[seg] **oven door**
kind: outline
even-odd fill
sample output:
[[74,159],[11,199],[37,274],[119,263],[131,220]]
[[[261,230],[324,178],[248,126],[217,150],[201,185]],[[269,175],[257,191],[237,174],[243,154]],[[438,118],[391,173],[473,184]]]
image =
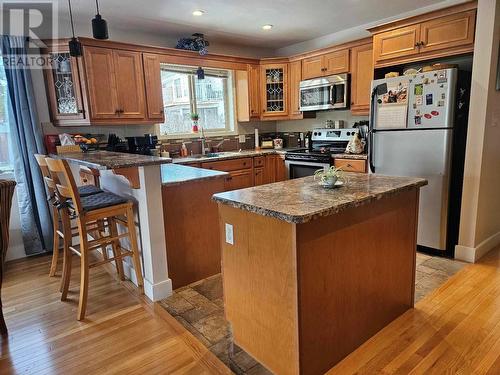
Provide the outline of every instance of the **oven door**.
[[287,169],[289,179],[301,178],[314,175],[314,173],[318,170],[330,167],[330,164],[326,163],[310,162],[302,161],[286,160],[285,165]]

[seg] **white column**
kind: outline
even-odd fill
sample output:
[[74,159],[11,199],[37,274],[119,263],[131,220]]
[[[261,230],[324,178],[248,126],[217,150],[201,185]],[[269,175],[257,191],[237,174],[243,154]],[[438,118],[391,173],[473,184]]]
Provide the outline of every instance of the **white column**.
[[[132,199],[136,202],[135,210],[138,227],[138,236],[144,273],[144,293],[153,301],[157,301],[172,295],[172,283],[168,276],[167,264],[161,186],[161,170],[159,165],[139,167],[140,189],[134,189],[130,188],[128,181],[125,177],[116,175],[110,170],[101,171],[101,188]],[[131,261],[127,260],[124,265],[126,274],[137,285]]]

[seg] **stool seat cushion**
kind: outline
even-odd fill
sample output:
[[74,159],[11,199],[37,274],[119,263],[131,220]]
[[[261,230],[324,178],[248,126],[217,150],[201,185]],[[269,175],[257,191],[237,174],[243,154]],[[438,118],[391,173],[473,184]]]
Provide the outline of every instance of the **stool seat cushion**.
[[78,187],[78,191],[80,195],[80,197],[84,197],[89,195],[98,194],[96,193],[101,193],[104,191],[99,188],[93,185],[84,185]]
[[122,204],[129,201],[125,198],[109,192],[101,192],[103,193],[94,194],[83,197],[81,197],[81,201],[83,208],[83,210],[87,212],[90,211],[117,205]]

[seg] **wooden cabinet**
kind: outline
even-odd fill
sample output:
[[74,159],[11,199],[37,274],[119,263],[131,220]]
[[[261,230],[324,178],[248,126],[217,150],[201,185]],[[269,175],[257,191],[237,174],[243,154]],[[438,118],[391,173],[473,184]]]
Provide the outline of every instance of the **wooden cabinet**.
[[113,56],[113,50],[104,48],[92,47],[85,47],[84,51],[85,69],[87,86],[90,102],[90,113],[91,119],[112,119],[119,118],[119,106],[116,85]]
[[283,155],[274,155],[275,159],[275,182],[278,182],[288,180],[288,172],[285,163],[285,156]]
[[300,60],[298,61],[294,61],[289,64],[289,95],[290,101],[289,114],[291,118],[298,119],[302,118],[302,113],[300,110],[300,83],[302,76],[302,65]]
[[254,177],[252,168],[244,170],[234,171],[230,172],[230,176],[226,182],[226,190],[236,190],[254,186]]
[[142,119],[146,118],[146,105],[144,85],[144,74],[141,56],[140,52],[120,50],[113,50],[113,59],[115,70],[115,75],[116,87],[119,109],[119,118],[138,119]]
[[147,108],[147,114],[149,119],[154,119],[164,123],[164,108],[163,99],[159,56],[155,54],[144,53],[142,56],[143,58],[145,85]]
[[230,176],[227,178],[226,185],[226,190],[235,190],[250,187],[254,185],[254,171],[252,158],[237,158],[233,159],[202,163],[202,168],[229,172]]
[[276,63],[274,64],[264,64],[260,66],[261,72],[260,76],[262,119],[272,119],[278,117],[284,117],[288,115],[288,63]]
[[476,2],[468,2],[457,6],[410,18],[370,29],[373,34],[373,56],[375,67],[380,67],[400,64],[417,61],[473,52],[475,27],[476,7]]
[[371,82],[373,78],[373,63],[372,56],[373,52],[372,43],[353,47],[351,51],[351,112],[355,115],[368,115],[370,107]]
[[303,59],[302,64],[302,79],[310,79],[335,74],[345,73],[349,71],[349,49],[343,49],[338,51],[334,51],[326,54],[316,56]]
[[353,172],[366,173],[367,169],[366,168],[366,164],[367,164],[366,160],[354,159],[335,159],[334,162],[335,167],[340,168],[344,171],[347,172]]
[[397,57],[414,55],[419,53],[420,29],[419,25],[412,25],[410,26],[401,28],[374,35],[373,39],[374,57],[375,61],[380,61],[397,58]]
[[435,19],[421,23],[420,38],[421,43],[420,48],[421,52],[433,51],[457,46],[470,45],[474,43],[475,15],[476,11],[468,11]]
[[79,74],[81,63],[81,58],[71,57],[67,49],[67,45],[56,45],[44,51],[52,60],[52,65],[50,69],[43,69],[44,73],[51,120],[54,125],[68,126],[77,125],[85,125],[87,113],[82,95],[81,78]]
[[260,110],[260,67],[257,65],[248,65],[248,77],[249,83],[248,87],[249,91],[249,113],[251,119],[259,119],[261,111]]
[[263,167],[258,167],[260,168],[254,168],[254,186],[257,186],[262,185],[266,183],[266,180],[265,171]]

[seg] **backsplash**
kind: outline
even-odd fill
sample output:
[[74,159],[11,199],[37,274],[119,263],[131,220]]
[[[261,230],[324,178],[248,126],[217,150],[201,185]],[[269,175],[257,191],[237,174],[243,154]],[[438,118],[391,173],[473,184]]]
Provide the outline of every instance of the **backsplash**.
[[325,127],[326,120],[344,120],[345,124],[344,127],[348,128],[353,126],[355,122],[366,121],[370,118],[367,116],[353,116],[350,110],[333,110],[331,111],[317,111],[316,118],[296,120],[277,121],[276,131],[281,132],[304,132],[309,131],[315,128],[320,128]]

